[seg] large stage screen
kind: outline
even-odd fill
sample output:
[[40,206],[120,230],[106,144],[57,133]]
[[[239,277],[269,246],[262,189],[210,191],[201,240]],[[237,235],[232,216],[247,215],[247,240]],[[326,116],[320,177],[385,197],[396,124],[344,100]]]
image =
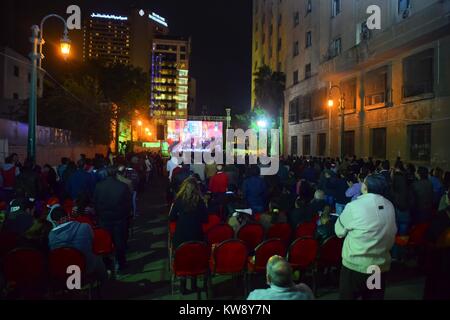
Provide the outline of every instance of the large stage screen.
[[178,120],[169,120],[167,124],[168,128],[167,141],[169,145],[169,152],[211,152],[215,145],[219,145],[221,151],[223,144],[223,123],[221,122],[198,121]]

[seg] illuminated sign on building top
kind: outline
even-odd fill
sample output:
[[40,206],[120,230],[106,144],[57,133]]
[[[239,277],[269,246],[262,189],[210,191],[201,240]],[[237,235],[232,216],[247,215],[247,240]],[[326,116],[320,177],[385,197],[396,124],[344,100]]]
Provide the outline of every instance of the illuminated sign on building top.
[[120,16],[105,14],[92,13],[91,16],[93,18],[111,19],[116,20],[120,20],[124,21],[128,20],[128,18],[124,16]]
[[149,18],[158,23],[166,27],[168,27],[168,22],[167,24],[166,19],[153,12],[150,15],[149,13]]

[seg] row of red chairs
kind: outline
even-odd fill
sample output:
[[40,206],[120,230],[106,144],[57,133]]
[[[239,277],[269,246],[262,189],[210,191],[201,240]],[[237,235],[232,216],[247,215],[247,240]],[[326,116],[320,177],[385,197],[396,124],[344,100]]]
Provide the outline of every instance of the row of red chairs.
[[[199,242],[188,242],[183,244],[175,250],[172,266],[172,293],[175,277],[193,277],[204,276],[207,284],[212,282],[212,277],[216,275],[244,275],[244,281],[245,295],[247,291],[248,283],[246,275],[265,273],[267,261],[274,255],[285,256],[295,271],[312,271],[315,288],[315,268],[339,267],[341,263],[342,240],[332,236],[319,248],[318,242],[311,238],[301,238],[296,240],[287,248],[286,244],[280,239],[270,239],[263,242],[255,248],[255,256],[248,257],[248,246],[244,241],[237,239],[228,239],[214,246],[211,251],[207,243]],[[208,292],[207,285],[204,290]]]

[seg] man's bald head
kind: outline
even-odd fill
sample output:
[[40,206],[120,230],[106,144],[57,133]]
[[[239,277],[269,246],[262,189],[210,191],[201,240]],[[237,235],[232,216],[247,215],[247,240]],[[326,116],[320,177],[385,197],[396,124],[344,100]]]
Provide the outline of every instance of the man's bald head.
[[273,256],[268,260],[267,267],[267,278],[268,284],[272,284],[279,287],[291,287],[293,282],[292,277],[292,269],[289,263],[283,258],[279,256]]

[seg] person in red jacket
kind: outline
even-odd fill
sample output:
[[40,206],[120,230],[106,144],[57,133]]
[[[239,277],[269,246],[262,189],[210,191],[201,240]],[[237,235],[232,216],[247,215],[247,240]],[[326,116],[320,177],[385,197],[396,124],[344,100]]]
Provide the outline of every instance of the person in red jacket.
[[228,177],[226,173],[224,173],[222,165],[217,165],[217,173],[213,176],[211,178],[209,182],[209,191],[213,193],[213,194],[218,193],[224,193],[227,191],[228,185]]

